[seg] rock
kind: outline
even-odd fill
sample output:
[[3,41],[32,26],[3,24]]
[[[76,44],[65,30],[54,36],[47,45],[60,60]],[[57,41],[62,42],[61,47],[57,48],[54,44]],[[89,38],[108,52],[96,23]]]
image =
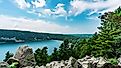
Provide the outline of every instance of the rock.
[[81,61],[83,60],[79,61],[78,59],[79,64],[82,65],[82,68],[88,68],[88,66],[89,62],[87,61]]
[[40,66],[35,66],[35,68],[45,68],[47,67],[43,66],[38,67]]
[[32,48],[31,48],[27,46],[22,46],[20,47],[19,47],[14,57],[14,58],[19,60],[21,67],[28,66],[34,66],[36,64],[33,51]]
[[16,66],[17,68],[20,67],[20,63],[19,60],[14,58],[15,57],[10,57],[6,62],[10,65],[14,64],[12,63],[17,63]]
[[61,67],[60,62],[58,61],[54,61],[52,62],[47,64],[46,67],[47,68],[57,68]]
[[59,61],[54,61],[50,63],[46,64],[46,68],[81,68],[81,66],[77,61],[75,58],[71,57],[70,56],[69,60],[63,61],[65,60]]
[[16,62],[18,63],[17,68],[121,68],[121,57],[118,59],[119,63],[118,65],[113,65],[107,62],[104,58],[100,57],[96,58],[95,57],[87,56],[81,59],[78,59],[78,60],[72,57],[69,58],[69,60],[65,60],[64,62],[64,60],[60,61],[53,61],[49,63],[46,64],[46,66],[35,66],[36,64],[34,54],[32,48],[31,48],[27,46],[23,46],[19,47],[14,57],[9,58],[7,61],[7,63],[5,62],[0,62],[0,68],[10,68],[7,66],[9,66],[15,62]]
[[9,64],[5,62],[0,62],[0,68],[9,68]]
[[28,66],[24,67],[21,68],[47,68],[44,66],[39,66],[41,67],[37,66],[33,67],[34,66]]
[[25,67],[21,67],[24,68],[33,68],[35,67],[27,66]]
[[81,59],[76,60],[78,61],[78,64],[79,62],[81,66],[82,64],[82,68],[88,68],[93,67],[93,61],[96,59],[93,57],[87,56]]
[[99,57],[99,62],[97,63],[97,67],[101,67],[105,64],[107,63],[105,59],[101,57]]
[[18,62],[19,64],[19,60],[14,58],[15,57],[11,57],[6,61],[9,65],[12,64],[14,62]]
[[[39,66],[41,67],[37,67],[40,68],[47,68],[44,66]],[[35,68],[37,68],[36,66]]]
[[118,65],[121,66],[121,55],[118,59],[119,62]]
[[65,61],[61,60],[63,61],[54,61],[50,63],[46,64],[46,68],[65,68]]
[[76,59],[72,57],[70,57],[67,65],[66,68],[81,68],[82,66],[78,63]]
[[99,68],[121,68],[121,66],[117,65],[113,65],[109,63],[105,63],[102,67]]
[[76,60],[82,65],[82,68],[95,68],[100,67],[98,68],[102,67],[105,63],[107,63],[105,59],[101,57],[98,58],[86,56],[87,57],[85,57],[81,59]]

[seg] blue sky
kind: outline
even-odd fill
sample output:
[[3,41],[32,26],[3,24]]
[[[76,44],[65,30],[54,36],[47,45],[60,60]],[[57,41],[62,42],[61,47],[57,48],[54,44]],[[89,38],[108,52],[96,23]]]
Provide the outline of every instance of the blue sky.
[[71,34],[78,33],[94,33],[99,30],[97,28],[99,25],[100,27],[100,19],[98,19],[98,15],[99,16],[104,13],[109,11],[113,11],[120,6],[121,6],[121,1],[119,0],[0,0],[0,29],[8,29],[23,30],[39,32],[54,33],[73,33]]

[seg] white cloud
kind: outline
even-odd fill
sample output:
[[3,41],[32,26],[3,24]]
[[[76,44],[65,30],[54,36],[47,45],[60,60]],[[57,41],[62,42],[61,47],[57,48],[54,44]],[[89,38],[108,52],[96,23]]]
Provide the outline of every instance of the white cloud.
[[63,5],[65,4],[58,3],[56,7],[57,8],[65,6]]
[[64,4],[58,3],[56,7],[55,8],[51,10],[49,9],[45,9],[41,12],[42,14],[51,16],[52,15],[58,15],[54,17],[66,16],[67,14],[66,10],[64,8]]
[[[119,0],[111,0],[103,1],[99,0],[99,1],[96,0],[96,2],[87,2],[83,0],[73,0],[75,1],[71,1],[70,3],[72,7],[71,7],[69,12],[71,12],[69,14],[73,15],[77,16],[76,15],[80,14],[86,10],[89,9],[93,10],[94,11],[90,13],[93,14],[91,13],[95,13],[98,12],[96,13],[101,12],[102,9],[105,9],[105,11],[109,10],[107,11],[112,11],[119,7],[120,5],[121,7],[121,1]],[[104,12],[104,11],[103,10],[103,12]]]
[[77,16],[75,15],[77,15],[81,13],[86,9],[87,9],[88,5],[86,2],[82,1],[74,0],[76,1],[71,1],[70,3],[72,7],[71,8],[69,12],[69,14]]
[[32,0],[32,3],[36,8],[40,8],[45,6],[46,5],[46,1],[44,0],[37,0],[39,1],[36,0],[34,3]]
[[39,0],[31,1],[32,4],[29,3],[24,0],[15,0],[15,4],[16,2],[17,4],[19,7],[19,8],[23,9],[30,8],[30,6],[33,6],[35,8],[41,8],[45,6],[46,5],[46,1],[44,0]]
[[56,14],[60,16],[66,16],[67,14],[66,10],[64,8],[64,4],[58,3],[55,10],[54,9],[54,14]]
[[21,30],[25,30],[38,32],[42,32],[57,33],[69,33],[73,32],[72,28],[71,30],[69,26],[63,26],[58,24],[43,20],[35,20],[23,18],[19,18],[6,16],[0,15],[0,23],[1,21],[0,25],[0,29],[8,29]]
[[15,1],[19,7],[19,8],[23,9],[28,8],[31,6],[30,4],[25,2],[25,0],[15,0]]
[[42,13],[45,15],[49,15],[49,16],[54,13],[49,9],[44,9]]
[[89,2],[85,0],[74,0],[70,2],[71,7],[70,5],[69,8],[70,6],[69,11],[68,13],[65,9],[64,10],[65,4],[59,3],[55,7],[54,9],[44,8],[45,5],[46,7],[46,0],[37,0],[33,1],[33,0],[30,2],[33,4],[28,3],[24,0],[15,0],[17,4],[18,4],[21,9],[30,8],[28,7],[32,6],[34,7],[29,9],[34,10],[36,11],[32,12],[34,11],[31,12],[39,15],[37,16],[42,16],[46,15],[44,16],[50,15],[48,16],[55,15],[53,16],[58,17],[62,16],[65,17],[74,15],[75,16],[79,15],[80,14],[86,10],[91,9],[89,10],[93,10],[88,14],[86,15],[91,15],[95,13],[103,13],[108,11],[112,11],[119,7],[120,5],[121,7],[121,1],[119,0],[106,0],[108,1],[100,0],[89,0],[93,2]]

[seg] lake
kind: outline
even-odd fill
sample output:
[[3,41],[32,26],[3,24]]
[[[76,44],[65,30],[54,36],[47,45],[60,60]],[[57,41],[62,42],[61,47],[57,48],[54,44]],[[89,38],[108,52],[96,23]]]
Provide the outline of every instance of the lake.
[[34,51],[38,48],[43,48],[41,47],[47,46],[48,48],[48,54],[51,54],[55,46],[56,47],[58,48],[59,46],[62,42],[63,41],[53,40],[45,40],[47,41],[33,42],[21,43],[7,44],[0,44],[0,61],[2,61],[4,59],[5,55],[6,52],[9,51],[10,51],[10,52],[15,54],[15,53],[19,46],[26,45],[27,45],[33,48],[33,52]]

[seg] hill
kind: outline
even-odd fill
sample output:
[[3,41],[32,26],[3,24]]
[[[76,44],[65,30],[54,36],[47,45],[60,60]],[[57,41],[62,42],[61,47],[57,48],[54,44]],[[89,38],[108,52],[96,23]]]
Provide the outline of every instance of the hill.
[[74,35],[66,34],[56,34],[46,33],[42,33],[27,31],[14,30],[10,30],[0,29],[0,42],[3,43],[13,42],[11,43],[16,42],[27,42],[34,41],[49,40],[58,40],[71,39],[86,38],[87,38],[87,35],[84,35],[83,33],[83,35],[79,37],[80,36],[76,36],[73,34]]

